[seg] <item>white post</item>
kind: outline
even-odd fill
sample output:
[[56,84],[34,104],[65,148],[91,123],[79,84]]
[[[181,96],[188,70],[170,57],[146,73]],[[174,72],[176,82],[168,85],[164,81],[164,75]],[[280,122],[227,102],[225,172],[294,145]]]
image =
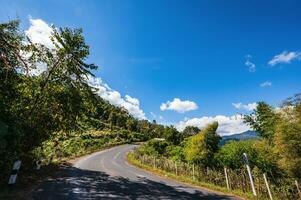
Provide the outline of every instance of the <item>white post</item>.
[[257,195],[253,179],[251,171],[249,164],[248,158],[246,153],[243,153],[243,156],[245,164],[246,165],[249,177],[252,190],[254,196],[258,196]]
[[230,190],[229,182],[228,178],[227,169],[225,166],[224,169],[225,177],[226,181],[227,189]]
[[265,172],[263,175],[264,179],[268,192],[270,199],[273,200],[273,199],[270,189],[267,179]]
[[299,185],[297,180],[295,180],[295,184],[300,198],[301,200],[301,193]]
[[19,160],[18,160],[14,162],[12,173],[9,179],[8,183],[9,185],[14,184],[16,183],[17,175],[19,168],[20,170],[21,165],[21,161]]

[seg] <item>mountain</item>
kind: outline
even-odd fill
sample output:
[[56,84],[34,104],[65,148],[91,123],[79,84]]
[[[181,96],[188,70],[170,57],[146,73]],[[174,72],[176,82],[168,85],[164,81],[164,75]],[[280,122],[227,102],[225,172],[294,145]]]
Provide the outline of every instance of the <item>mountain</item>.
[[258,133],[254,131],[247,131],[242,133],[230,135],[224,136],[222,136],[222,140],[220,141],[220,145],[222,146],[226,144],[227,142],[232,141],[237,141],[251,139],[258,139],[259,137]]

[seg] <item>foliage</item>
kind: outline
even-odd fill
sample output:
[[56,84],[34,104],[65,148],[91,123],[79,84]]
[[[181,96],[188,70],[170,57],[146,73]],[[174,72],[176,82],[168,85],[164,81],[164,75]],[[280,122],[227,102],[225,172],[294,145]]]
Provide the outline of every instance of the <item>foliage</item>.
[[276,109],[273,108],[269,105],[263,102],[259,103],[255,111],[251,115],[245,116],[245,121],[262,136],[263,140],[256,145],[256,149],[258,153],[257,164],[261,169],[268,170],[275,176],[289,176],[297,178],[301,178],[301,150],[301,107],[300,94],[297,94],[290,98],[286,99],[280,107]]
[[163,135],[165,139],[169,142],[173,144],[179,144],[182,140],[183,138],[181,133],[177,131],[174,127],[170,126],[172,127],[166,127],[164,130]]
[[121,134],[116,131],[105,130],[99,131],[91,130],[80,134],[77,132],[73,132],[66,134],[63,132],[59,132],[52,134],[51,138],[43,142],[41,146],[37,147],[33,152],[33,153],[37,159],[38,157],[44,166],[53,162],[58,162],[62,161],[89,153],[108,147],[115,145],[122,144],[129,142],[129,136],[126,134]]
[[243,157],[243,153],[247,153],[251,166],[255,166],[255,162],[257,155],[257,153],[254,147],[254,145],[255,141],[250,140],[246,140],[244,141],[231,141],[224,145],[216,155],[215,160],[217,160],[221,166],[222,166],[233,169],[240,169],[244,167]]
[[249,125],[262,137],[266,139],[270,142],[272,143],[275,132],[276,125],[278,121],[279,117],[272,107],[264,102],[259,102],[256,109],[252,114],[244,116],[244,121]]
[[[120,143],[138,141],[145,141],[164,134],[165,127],[145,120],[138,120],[132,116],[124,109],[113,106],[97,95],[97,89],[90,86],[87,81],[93,75],[92,71],[97,69],[97,65],[86,62],[90,52],[84,38],[82,29],[60,28],[53,27],[51,39],[53,47],[49,48],[40,44],[32,43],[19,28],[19,21],[12,21],[0,24],[0,146],[0,168],[5,172],[0,174],[0,182],[7,178],[14,160],[19,159],[23,161],[22,170],[30,169],[36,160],[51,158],[52,153],[57,158],[74,156],[90,152],[106,145]],[[35,74],[35,69],[43,65],[47,69],[40,74]],[[97,132],[101,130],[110,134],[101,134],[96,137],[88,132]],[[62,152],[58,156],[56,152]]]
[[217,128],[219,123],[215,122],[214,122],[202,130],[199,134],[192,136],[187,140],[183,151],[184,151],[185,158],[188,162],[192,163],[199,164],[205,167],[214,165],[213,161],[214,153],[218,151],[218,144],[221,138],[216,133]]
[[292,107],[285,107],[282,113],[282,117],[277,127],[275,137],[275,151],[279,158],[278,163],[280,168],[287,172],[290,176],[295,177],[301,178],[301,103]]
[[158,140],[154,139],[147,142],[147,143],[140,148],[139,149],[139,153],[142,155],[150,155],[159,156],[164,154],[165,152],[165,150],[168,145],[168,143],[164,140]]
[[200,132],[201,131],[198,127],[192,126],[186,126],[184,130],[183,129],[182,133],[184,137],[188,137],[196,134]]

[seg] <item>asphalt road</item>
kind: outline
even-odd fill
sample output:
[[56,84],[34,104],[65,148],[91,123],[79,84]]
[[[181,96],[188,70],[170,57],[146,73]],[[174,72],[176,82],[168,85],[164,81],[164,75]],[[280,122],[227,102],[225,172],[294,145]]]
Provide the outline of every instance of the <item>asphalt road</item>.
[[32,192],[29,199],[58,200],[69,199],[73,200],[78,199],[90,200],[95,199],[151,199],[155,200],[160,199],[174,199],[178,200],[201,199],[205,199],[230,200],[238,198],[228,196],[193,187],[188,185],[153,175],[145,171],[128,164],[126,160],[126,154],[136,146],[132,145],[123,145],[114,148],[92,154],[79,160],[71,167],[65,167],[63,175],[58,178],[47,180]]

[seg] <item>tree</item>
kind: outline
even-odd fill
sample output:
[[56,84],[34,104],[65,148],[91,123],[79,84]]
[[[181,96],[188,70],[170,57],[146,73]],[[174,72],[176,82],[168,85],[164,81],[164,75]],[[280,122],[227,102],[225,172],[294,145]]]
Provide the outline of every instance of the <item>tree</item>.
[[167,126],[164,130],[164,131],[163,135],[166,140],[167,141],[173,144],[179,144],[182,140],[182,135],[172,126],[168,127]]
[[279,119],[279,117],[272,107],[264,102],[259,102],[254,112],[249,115],[245,115],[244,118],[244,122],[251,126],[259,135],[265,139],[266,139],[271,143],[273,142],[273,138],[275,133],[276,126]]
[[214,152],[215,154],[218,150],[218,144],[221,138],[219,135],[217,135],[216,131],[218,127],[218,122],[213,122],[215,123],[210,124],[199,133],[199,134],[189,137],[185,143],[184,150],[185,159],[189,162],[192,163],[201,165],[203,167],[210,167],[214,165],[213,159],[214,157]]
[[186,126],[184,130],[182,132],[184,137],[188,137],[196,134],[200,132],[201,131],[198,127],[192,126]]
[[292,106],[286,107],[282,109],[281,115],[281,119],[278,123],[277,127],[274,141],[275,145],[275,151],[278,156],[279,160],[278,161],[279,167],[292,177],[301,178],[301,103]]

